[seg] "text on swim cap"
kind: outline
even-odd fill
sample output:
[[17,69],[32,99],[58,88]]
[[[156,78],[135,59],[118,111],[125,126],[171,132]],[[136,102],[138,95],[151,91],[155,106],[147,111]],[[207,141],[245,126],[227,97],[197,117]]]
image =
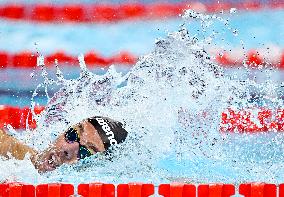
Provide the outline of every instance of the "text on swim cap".
[[114,138],[114,134],[110,127],[109,126],[104,120],[105,119],[100,118],[96,118],[97,122],[101,125],[103,130],[106,134],[107,135],[110,142],[110,144],[115,145],[117,145],[118,144],[116,140]]

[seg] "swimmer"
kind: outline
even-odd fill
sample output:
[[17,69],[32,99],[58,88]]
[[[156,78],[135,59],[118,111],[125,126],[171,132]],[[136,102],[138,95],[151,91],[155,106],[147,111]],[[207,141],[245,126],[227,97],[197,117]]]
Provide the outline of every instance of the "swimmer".
[[31,161],[35,167],[40,172],[45,172],[54,170],[63,164],[73,164],[80,160],[100,152],[104,152],[107,153],[110,147],[122,143],[126,138],[128,133],[123,127],[122,123],[113,120],[109,118],[96,116],[91,118],[86,119],[77,124],[70,127],[54,141],[46,151],[38,152],[32,148],[22,143],[15,138],[5,133],[4,131],[0,130],[0,156],[8,158],[11,156],[19,160],[23,160],[27,154],[30,154]]

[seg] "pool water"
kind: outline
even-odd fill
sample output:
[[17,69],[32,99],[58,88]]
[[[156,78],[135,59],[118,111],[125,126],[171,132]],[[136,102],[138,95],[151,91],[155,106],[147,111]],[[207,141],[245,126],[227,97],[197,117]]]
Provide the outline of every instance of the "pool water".
[[[263,92],[268,92],[272,86],[279,86],[281,79],[272,79],[271,76],[279,76],[278,71],[266,71],[264,82],[256,83],[248,78],[253,72],[248,70],[242,71],[226,70],[224,76],[217,74],[223,69],[207,59],[207,55],[203,50],[213,45],[228,48],[236,48],[242,46],[248,49],[272,45],[283,47],[283,11],[266,11],[250,13],[238,13],[232,16],[225,14],[222,18],[230,18],[229,29],[221,20],[209,18],[204,21],[210,26],[202,30],[200,21],[189,17],[178,20],[114,24],[106,26],[102,25],[59,25],[41,25],[6,22],[1,22],[4,28],[0,41],[7,51],[16,52],[24,48],[45,54],[61,49],[74,54],[83,53],[95,48],[105,55],[110,55],[121,50],[128,50],[138,55],[143,55],[132,69],[116,66],[103,70],[98,69],[87,71],[81,56],[79,66],[72,68],[62,67],[65,80],[56,79],[55,70],[48,70],[49,75],[45,78],[41,76],[42,71],[37,68],[33,70],[9,69],[1,70],[2,81],[0,91],[4,104],[24,106],[30,104],[33,91],[38,84],[43,85],[39,95],[34,98],[33,102],[44,105],[49,109],[64,103],[64,111],[56,111],[63,118],[59,120],[47,113],[37,117],[38,127],[35,131],[27,131],[15,135],[20,139],[40,150],[44,149],[67,127],[63,120],[68,119],[71,124],[76,123],[82,119],[99,114],[112,117],[125,123],[130,136],[124,146],[117,149],[111,161],[98,154],[73,166],[65,165],[54,171],[43,175],[38,174],[29,161],[0,160],[0,166],[4,168],[0,174],[0,180],[8,179],[31,183],[58,182],[80,183],[96,181],[116,183],[138,181],[161,183],[183,178],[189,182],[220,182],[267,181],[277,183],[283,182],[283,135],[279,133],[272,133],[255,135],[221,134],[219,130],[220,113],[229,106],[248,106],[249,90],[258,89]],[[49,84],[48,91],[51,96],[60,89],[66,94],[60,97],[55,97],[55,102],[49,103],[44,92],[44,80],[52,79],[60,85]],[[278,94],[271,94],[268,100],[282,106],[282,101]],[[212,30],[220,32],[216,37],[212,36]],[[104,81],[99,89],[95,89],[99,81]],[[238,35],[231,33],[235,28],[239,31]],[[240,78],[231,77],[240,73]],[[248,79],[240,82],[241,77]],[[264,72],[258,71],[260,76]],[[186,24],[180,27],[181,22]],[[15,41],[20,44],[15,46]],[[208,39],[212,39],[209,45]],[[17,170],[11,172],[12,168]]]
[[[94,50],[107,57],[116,54],[121,51],[129,51],[134,54],[139,55],[146,54],[153,49],[153,44],[157,38],[161,38],[166,36],[168,32],[175,31],[183,21],[179,19],[163,21],[159,20],[155,21],[149,21],[125,22],[117,24],[85,24],[62,24],[58,25],[46,24],[37,24],[1,21],[2,28],[0,37],[1,49],[13,53],[20,52],[24,50],[38,52],[42,54],[48,54],[62,50],[69,54],[78,55],[89,51]],[[208,32],[212,32],[212,29],[219,30],[224,33],[219,38],[214,40],[217,48],[225,48],[234,50],[238,50],[243,47],[245,52],[251,49],[270,47],[276,46],[280,48],[284,46],[283,36],[284,25],[282,21],[284,14],[282,10],[267,11],[237,13],[232,15],[228,14],[221,15],[225,19],[229,19],[231,27],[238,30],[238,35],[237,37],[225,30],[221,23],[215,23],[209,28]],[[30,104],[31,93],[42,79],[38,77],[31,78],[31,73],[38,74],[40,69],[0,69],[1,85],[0,84],[1,99],[1,104],[7,104],[21,106],[25,106]],[[63,68],[66,77],[77,77],[79,72],[78,65],[74,65],[74,69],[69,67]],[[193,35],[201,28],[198,22],[192,21],[189,26],[189,30]],[[282,75],[278,72],[270,79],[282,82]],[[117,65],[118,68],[126,73],[128,67]],[[47,100],[41,99],[39,104],[45,104]],[[105,72],[99,69],[93,71],[98,73]],[[263,77],[258,77],[263,81]],[[13,79],[21,79],[20,81]],[[222,41],[223,37],[226,40]],[[262,74],[255,74],[258,76]],[[242,71],[237,71],[243,73]]]

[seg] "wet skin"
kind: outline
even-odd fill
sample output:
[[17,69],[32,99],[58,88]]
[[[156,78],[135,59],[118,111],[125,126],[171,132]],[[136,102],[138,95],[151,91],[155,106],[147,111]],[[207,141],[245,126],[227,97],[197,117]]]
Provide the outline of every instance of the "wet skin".
[[[55,169],[63,164],[73,164],[79,161],[77,156],[79,149],[79,142],[66,142],[64,133],[60,135],[56,141],[51,145],[49,149],[48,149],[42,153],[36,155],[34,159],[35,167],[41,172],[51,171]],[[72,127],[77,130],[80,137],[80,144],[85,146],[87,148],[94,154],[98,152],[102,152],[105,151],[104,145],[97,131],[92,124],[86,121],[83,121],[77,124]]]

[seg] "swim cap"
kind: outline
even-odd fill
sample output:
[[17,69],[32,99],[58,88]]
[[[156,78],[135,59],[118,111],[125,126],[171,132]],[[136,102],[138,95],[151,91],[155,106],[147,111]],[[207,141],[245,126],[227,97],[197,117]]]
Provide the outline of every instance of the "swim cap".
[[89,122],[94,126],[102,140],[104,144],[105,149],[107,150],[110,146],[115,145],[116,145],[123,142],[126,138],[128,133],[123,127],[123,125],[121,122],[115,121],[109,118],[97,116],[95,117],[89,118],[88,121]]

